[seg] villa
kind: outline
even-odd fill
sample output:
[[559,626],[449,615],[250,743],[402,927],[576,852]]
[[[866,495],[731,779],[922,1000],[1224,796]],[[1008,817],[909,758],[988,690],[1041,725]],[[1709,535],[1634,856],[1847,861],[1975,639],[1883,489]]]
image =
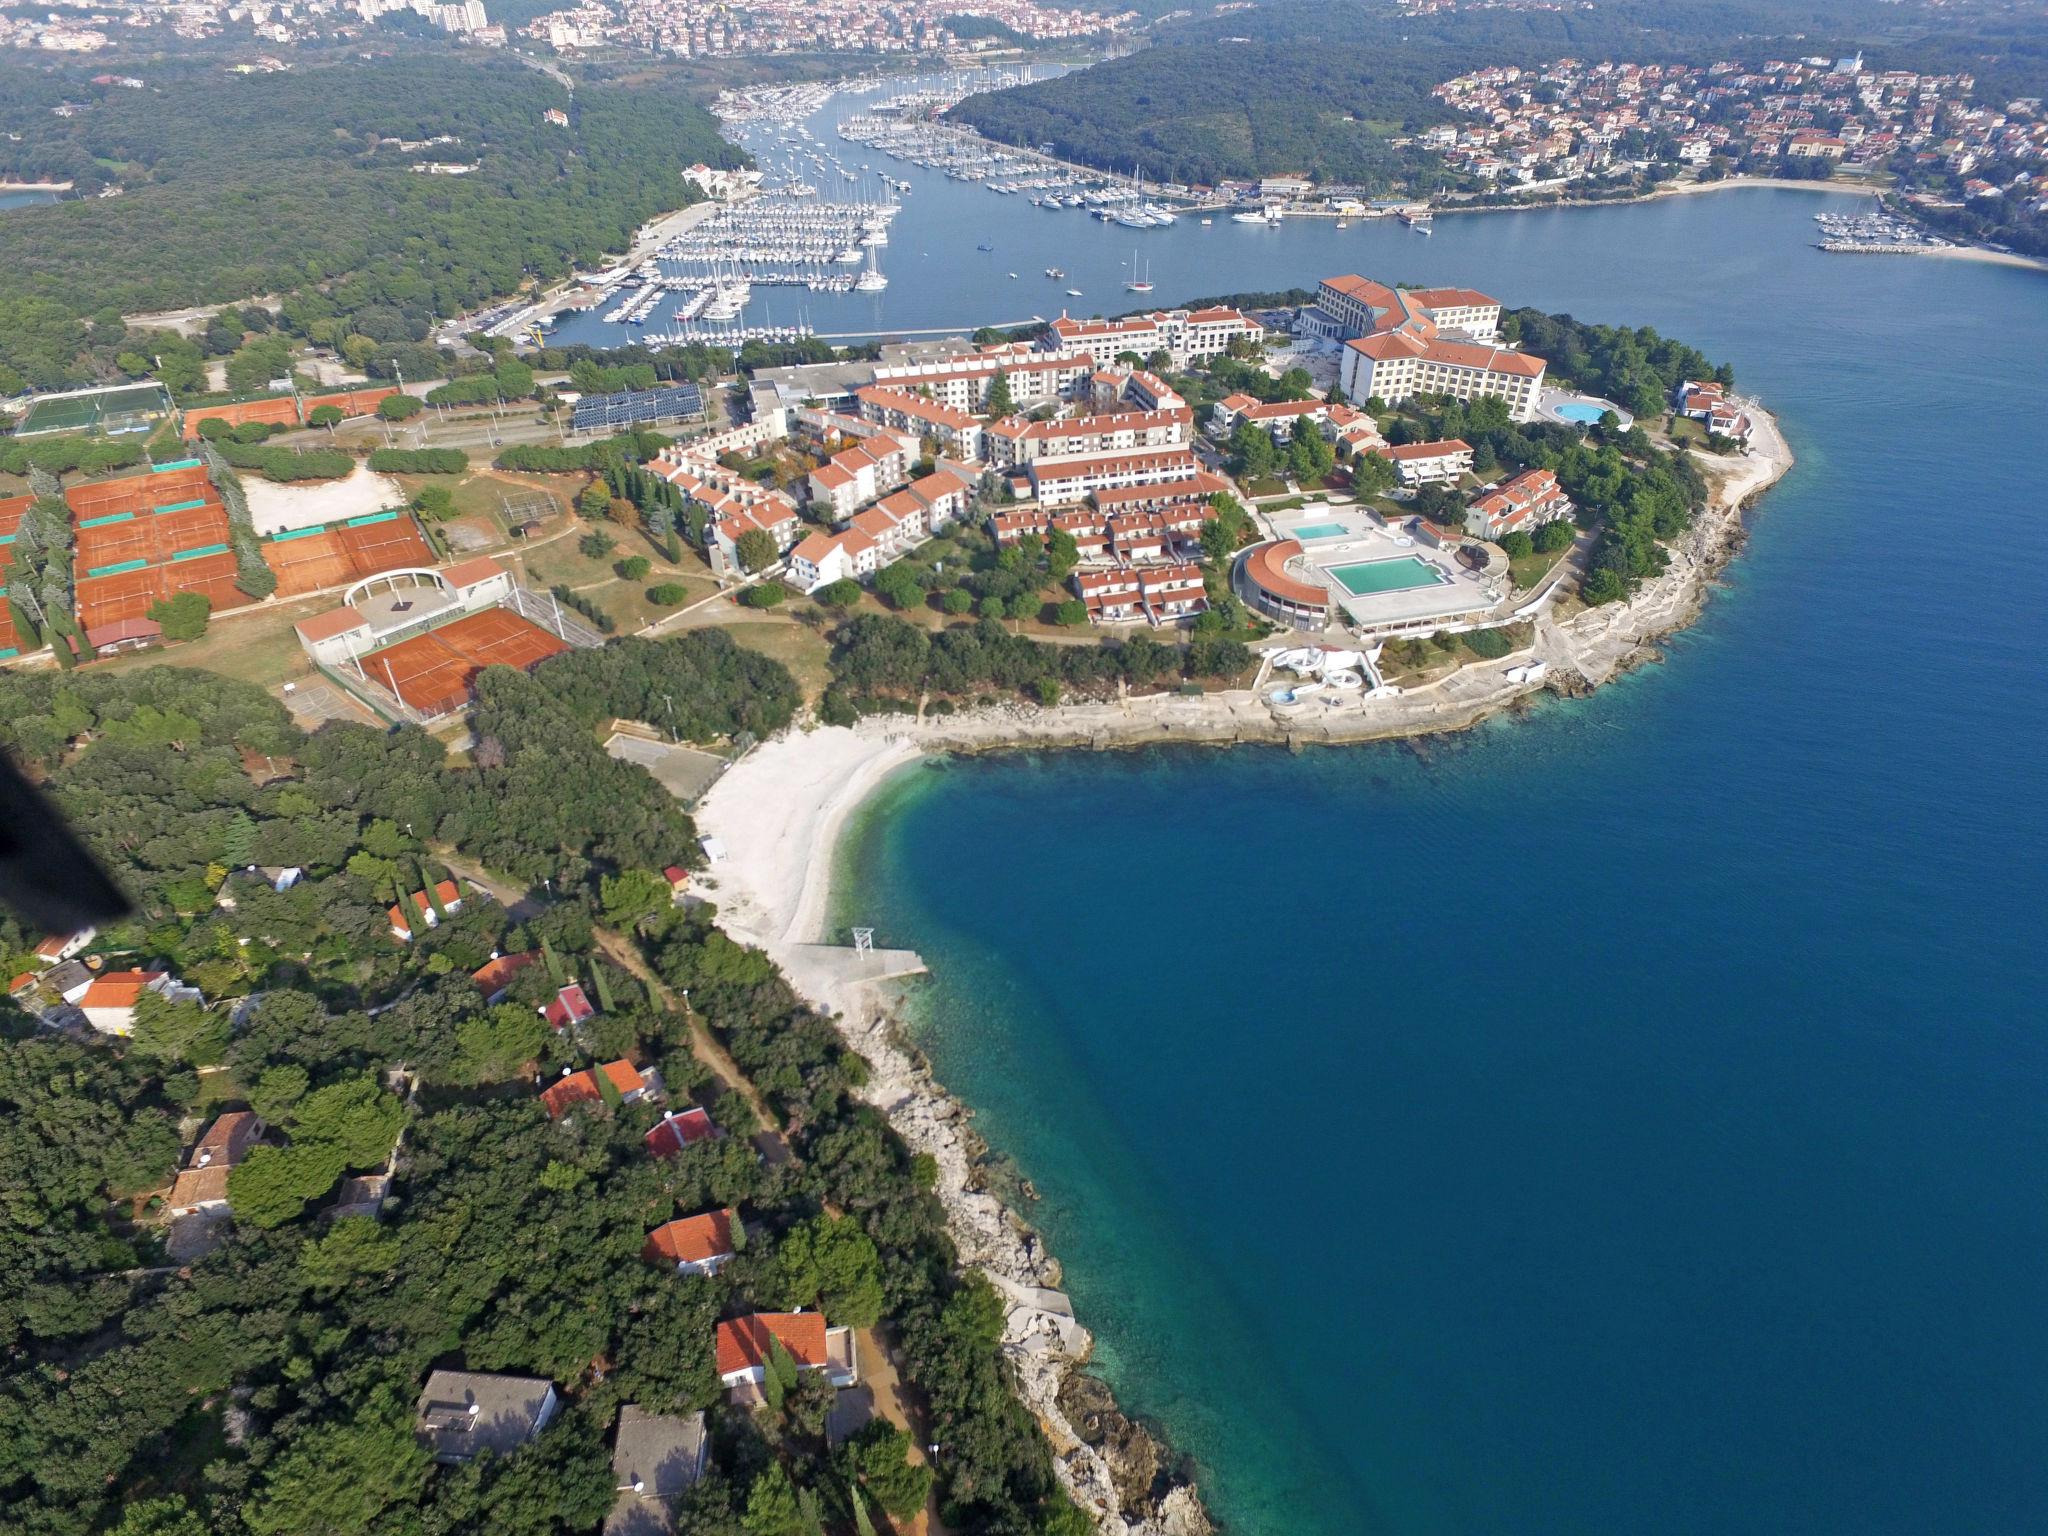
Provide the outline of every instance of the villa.
[[172,1003],[202,1001],[198,989],[181,984],[169,971],[148,972],[134,969],[106,972],[93,979],[76,1000],[88,1023],[100,1033],[125,1037],[133,1034],[136,1007],[144,995],[157,994]]
[[1751,432],[1750,418],[1734,402],[1722,385],[1712,381],[1687,381],[1679,388],[1677,409],[1680,416],[1702,423],[1711,433],[1745,443]]
[[1474,536],[1497,542],[1502,536],[1515,531],[1530,532],[1540,525],[1571,515],[1573,504],[1550,469],[1535,469],[1519,474],[1478,498],[1466,510],[1466,531]]
[[580,1105],[605,1103],[613,1095],[619,1104],[631,1104],[647,1098],[660,1098],[663,1086],[658,1068],[636,1069],[628,1060],[620,1059],[597,1067],[573,1072],[565,1068],[560,1078],[541,1093],[541,1101],[550,1119],[561,1119]]
[[590,1002],[579,984],[572,982],[559,988],[555,997],[539,1010],[545,1020],[557,1031],[577,1025],[597,1016],[597,1010]]
[[535,963],[539,957],[532,952],[503,955],[494,955],[485,965],[472,972],[472,979],[483,994],[487,1004],[495,1004],[503,1000],[518,974]]
[[695,1144],[714,1139],[720,1134],[706,1111],[695,1106],[678,1111],[670,1109],[643,1138],[643,1145],[650,1155],[661,1158],[674,1156]]
[[235,1111],[221,1115],[208,1127],[175,1179],[166,1207],[172,1217],[186,1216],[200,1211],[228,1208],[228,1174],[258,1141],[265,1127],[261,1119],[251,1111]]
[[667,1416],[651,1413],[632,1403],[621,1406],[612,1460],[616,1499],[603,1527],[603,1536],[664,1536],[675,1528],[670,1504],[701,1479],[707,1466],[709,1441],[703,1412]]

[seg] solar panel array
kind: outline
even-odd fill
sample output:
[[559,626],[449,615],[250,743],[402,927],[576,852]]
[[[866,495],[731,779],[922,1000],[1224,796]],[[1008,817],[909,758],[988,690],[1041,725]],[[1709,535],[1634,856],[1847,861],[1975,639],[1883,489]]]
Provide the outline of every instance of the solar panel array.
[[697,417],[703,411],[702,395],[694,383],[680,383],[656,389],[586,397],[575,402],[572,413],[572,429],[577,432],[614,430],[636,425]]

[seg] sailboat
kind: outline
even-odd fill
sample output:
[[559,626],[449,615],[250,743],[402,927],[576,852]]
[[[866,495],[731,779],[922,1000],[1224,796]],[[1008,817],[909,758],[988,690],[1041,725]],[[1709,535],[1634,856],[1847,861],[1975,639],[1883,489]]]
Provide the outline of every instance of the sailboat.
[[874,248],[870,247],[868,251],[868,266],[855,281],[854,288],[856,292],[879,292],[886,288],[889,280],[877,267]]
[[1129,292],[1146,293],[1153,290],[1154,285],[1149,279],[1146,270],[1140,267],[1140,258],[1134,248],[1132,263],[1132,276],[1124,285]]

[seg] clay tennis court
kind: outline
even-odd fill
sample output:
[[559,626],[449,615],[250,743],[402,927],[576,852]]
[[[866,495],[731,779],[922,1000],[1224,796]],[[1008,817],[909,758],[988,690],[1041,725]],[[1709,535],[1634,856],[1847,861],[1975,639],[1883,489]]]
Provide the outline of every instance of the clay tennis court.
[[237,566],[232,550],[100,576],[82,575],[75,584],[79,623],[88,630],[122,620],[144,618],[150,604],[184,591],[204,593],[218,612],[251,601],[234,583]]
[[22,519],[34,502],[33,496],[25,494],[0,498],[0,538],[11,538],[16,532]]
[[20,641],[14,626],[11,608],[5,601],[0,601],[0,659],[10,658],[19,653]]
[[189,468],[135,475],[69,487],[63,495],[79,521],[124,512],[150,513],[157,507],[195,500],[216,500],[214,490],[203,467]]
[[216,503],[169,513],[135,513],[120,521],[76,529],[76,567],[88,573],[99,567],[141,558],[155,565],[183,552],[232,542],[225,509]]
[[507,665],[523,669],[569,648],[562,641],[532,623],[502,609],[488,609],[361,658],[360,665],[369,679],[395,692],[405,703],[428,718],[461,709],[469,700],[476,675],[487,665]]
[[280,596],[294,596],[347,583],[385,571],[413,567],[432,567],[437,559],[409,515],[394,520],[354,527],[345,525],[265,541],[261,548],[265,559],[278,578]]

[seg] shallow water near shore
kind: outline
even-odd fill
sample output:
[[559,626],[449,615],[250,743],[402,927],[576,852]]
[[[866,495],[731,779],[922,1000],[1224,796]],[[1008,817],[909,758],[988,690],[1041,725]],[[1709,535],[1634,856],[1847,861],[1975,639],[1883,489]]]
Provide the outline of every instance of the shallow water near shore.
[[[1450,221],[1390,277],[1473,283],[1514,302],[1657,327],[1724,359],[1781,417],[1800,464],[1764,501],[1751,544],[1670,658],[1594,695],[1438,741],[1316,751],[1163,749],[969,758],[897,775],[848,834],[836,906],[932,964],[913,1005],[916,1035],[993,1146],[1017,1158],[1110,1383],[1199,1462],[1212,1508],[1237,1533],[2012,1530],[2048,1528],[2048,1125],[2037,925],[2048,896],[2037,512],[2043,503],[2030,435],[2048,373],[2048,279],[2012,269],[1811,252],[1811,196],[1757,191],[1617,209]],[[1320,275],[1274,270],[1272,288]]]

